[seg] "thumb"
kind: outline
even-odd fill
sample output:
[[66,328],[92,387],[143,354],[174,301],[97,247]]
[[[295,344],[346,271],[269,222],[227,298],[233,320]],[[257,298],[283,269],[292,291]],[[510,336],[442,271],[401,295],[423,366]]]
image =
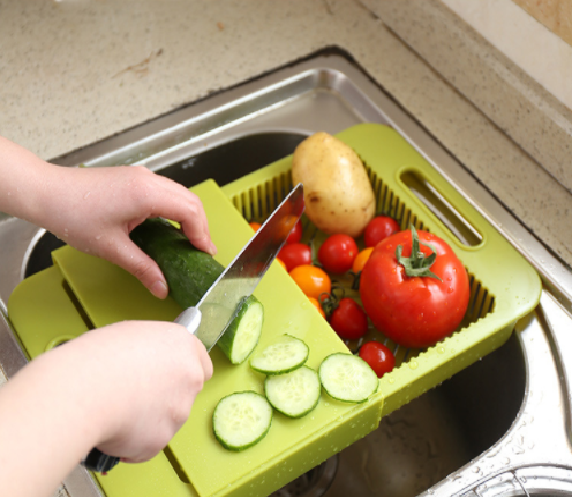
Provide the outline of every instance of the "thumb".
[[112,262],[118,265],[133,275],[155,296],[162,299],[167,297],[168,293],[168,287],[164,276],[156,262],[131,241],[126,235],[125,239],[121,240],[122,243],[118,243],[119,250],[116,251],[113,256],[105,257]]

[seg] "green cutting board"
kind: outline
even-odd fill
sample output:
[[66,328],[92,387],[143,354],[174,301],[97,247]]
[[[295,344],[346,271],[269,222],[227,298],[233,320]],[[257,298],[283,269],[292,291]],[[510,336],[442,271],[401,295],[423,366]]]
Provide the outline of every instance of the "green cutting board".
[[[221,447],[213,435],[211,420],[213,410],[220,398],[235,391],[248,390],[263,392],[263,375],[252,371],[247,363],[237,366],[232,365],[216,347],[211,353],[215,373],[197,398],[188,420],[170,443],[166,453],[139,468],[121,464],[105,476],[97,475],[98,482],[108,497],[124,497],[126,489],[132,486],[141,489],[143,496],[166,495],[162,491],[155,493],[153,485],[146,486],[143,481],[163,479],[185,492],[202,496],[234,495],[267,495],[318,464],[376,428],[381,417],[382,397],[378,394],[364,404],[354,405],[334,401],[324,394],[316,409],[306,417],[294,420],[275,412],[270,432],[259,444],[241,453],[231,452]],[[127,319],[174,320],[181,310],[170,297],[162,301],[154,297],[132,276],[117,266],[66,246],[53,253],[55,267],[45,271],[65,279],[82,309],[96,327]],[[303,339],[310,347],[309,366],[317,369],[323,358],[333,352],[348,352],[346,347],[279,264],[274,262],[254,293],[264,305],[265,315],[260,348],[276,337],[286,333]],[[213,181],[207,181],[192,189],[202,200],[209,222],[212,237],[219,250],[216,258],[225,266],[231,261],[253,234],[252,229]],[[10,316],[22,343],[33,342],[34,352],[43,351],[59,336],[57,330],[42,328],[37,332],[41,322],[27,322],[23,316],[33,308],[37,299],[30,297],[30,290],[40,277],[33,277],[14,292],[9,302]],[[66,307],[68,313],[77,319],[77,310],[68,300]],[[43,316],[42,322],[51,321],[53,312]],[[47,288],[36,288],[34,292],[42,294]],[[64,336],[80,334],[79,328]]]

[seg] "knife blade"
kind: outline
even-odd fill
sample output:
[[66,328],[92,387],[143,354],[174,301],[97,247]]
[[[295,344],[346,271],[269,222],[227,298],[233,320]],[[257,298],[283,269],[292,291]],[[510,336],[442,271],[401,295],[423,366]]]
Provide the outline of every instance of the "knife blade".
[[239,312],[242,301],[253,293],[256,287],[285,243],[290,232],[300,218],[304,210],[303,191],[302,184],[298,184],[267,219],[251,239],[217,279],[196,306],[191,307],[182,312],[175,321],[184,326],[201,340],[209,352]]

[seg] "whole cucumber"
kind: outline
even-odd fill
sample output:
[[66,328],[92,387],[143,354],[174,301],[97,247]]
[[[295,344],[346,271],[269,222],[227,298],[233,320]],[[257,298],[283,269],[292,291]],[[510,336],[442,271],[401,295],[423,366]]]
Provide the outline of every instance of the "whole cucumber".
[[210,255],[194,247],[183,233],[167,220],[160,218],[148,219],[132,230],[130,237],[138,246],[158,264],[166,279],[172,298],[184,309],[196,305],[225,268]]

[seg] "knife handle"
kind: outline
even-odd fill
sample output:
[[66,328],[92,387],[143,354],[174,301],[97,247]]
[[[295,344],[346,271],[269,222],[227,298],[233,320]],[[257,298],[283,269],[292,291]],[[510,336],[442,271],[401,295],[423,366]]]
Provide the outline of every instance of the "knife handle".
[[[86,469],[102,473],[108,472],[120,462],[120,458],[113,456],[109,456],[96,448],[93,448],[87,456],[83,459],[82,464]],[[198,328],[201,321],[201,311],[196,307],[191,307],[181,313],[175,321],[176,322],[185,326],[190,333],[194,335]]]
[[190,334],[195,335],[198,328],[201,322],[202,314],[198,307],[194,307],[192,306],[183,311],[175,320],[175,323],[181,324],[188,330]]
[[110,456],[102,452],[98,448],[93,448],[86,457],[82,460],[82,464],[86,469],[104,474],[108,472],[120,462],[120,457]]

